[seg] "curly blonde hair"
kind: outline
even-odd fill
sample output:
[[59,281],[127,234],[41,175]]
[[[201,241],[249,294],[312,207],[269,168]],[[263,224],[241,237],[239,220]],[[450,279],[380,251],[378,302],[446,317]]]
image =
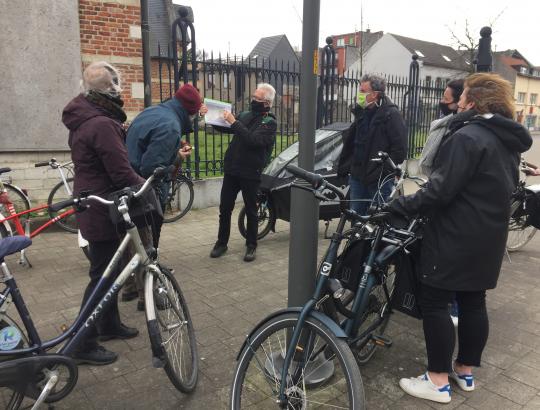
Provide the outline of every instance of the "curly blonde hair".
[[515,114],[515,107],[512,87],[510,83],[497,74],[491,73],[476,73],[469,76],[465,79],[465,86],[468,90],[466,96],[467,102],[473,102],[475,105],[474,109],[480,114],[490,113],[495,114],[497,113],[512,120]]

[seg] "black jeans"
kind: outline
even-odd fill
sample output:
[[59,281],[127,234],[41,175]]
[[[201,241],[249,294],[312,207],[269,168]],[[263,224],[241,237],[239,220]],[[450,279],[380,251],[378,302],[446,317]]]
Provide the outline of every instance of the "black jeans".
[[[117,249],[120,243],[119,239],[111,241],[103,241],[97,242],[91,241],[89,244],[90,268],[89,273],[90,281],[85,291],[82,302],[83,307],[96,287],[102,275]],[[121,324],[116,294],[108,308],[104,311],[102,316],[96,326],[92,326],[88,334],[87,339],[80,348],[83,350],[89,350],[97,345],[98,327],[101,333],[115,329]],[[118,265],[113,271],[106,285],[98,295],[98,301],[104,296],[110,286],[120,273]]]
[[228,243],[231,225],[231,216],[235,203],[237,195],[241,190],[246,210],[247,223],[246,232],[247,236],[246,241],[246,246],[251,247],[257,247],[257,241],[258,222],[257,211],[257,194],[260,182],[257,180],[243,178],[226,174],[224,176],[220,199],[220,213],[219,220],[218,243],[224,245]]
[[456,359],[458,363],[468,366],[480,366],[482,353],[488,339],[489,327],[485,298],[485,291],[452,291],[435,288],[422,284],[420,305],[423,316],[423,324],[428,360],[428,370],[437,373],[450,373],[452,369],[452,357],[455,345],[455,330],[449,314],[448,305],[456,300],[459,308],[458,319],[458,354]]

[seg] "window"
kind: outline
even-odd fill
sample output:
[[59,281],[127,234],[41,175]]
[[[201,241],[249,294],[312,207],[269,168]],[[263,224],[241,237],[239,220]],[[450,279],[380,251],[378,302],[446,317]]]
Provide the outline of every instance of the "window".
[[349,45],[354,45],[354,37],[350,37],[349,40]]
[[228,89],[230,88],[229,81],[229,73],[223,73],[223,87],[224,89]]
[[520,67],[520,73],[523,74],[528,74],[528,69],[525,67]]
[[427,85],[430,85],[432,79],[431,76],[426,76],[426,81]]
[[437,77],[435,81],[435,87],[440,88],[443,86],[443,82],[441,78],[439,77]]
[[530,96],[530,104],[532,105],[536,105],[537,103],[537,94],[535,93],[531,93]]
[[443,59],[448,62],[452,61],[451,60],[450,58],[443,54],[442,55]]
[[337,46],[339,47],[343,47],[344,45],[344,40],[343,38],[339,38],[338,40],[337,38]]
[[522,92],[518,92],[518,97],[517,99],[518,103],[524,104],[525,102],[526,97],[526,93]]
[[417,50],[414,51],[419,57],[424,58],[425,58],[425,56],[421,51]]

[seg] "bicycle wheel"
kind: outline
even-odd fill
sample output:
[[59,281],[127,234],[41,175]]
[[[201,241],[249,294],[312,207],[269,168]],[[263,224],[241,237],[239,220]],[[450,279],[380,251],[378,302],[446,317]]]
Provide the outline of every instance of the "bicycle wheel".
[[[3,183],[11,203],[13,204],[16,213],[24,212],[30,209],[30,202],[26,194],[18,187],[6,182]],[[10,213],[5,204],[0,203],[0,213],[5,217],[9,216]],[[24,223],[30,218],[30,214],[26,214],[19,217],[20,222],[24,225]],[[13,234],[17,234],[15,227],[14,221],[9,221]]]
[[[390,312],[388,302],[391,299],[395,285],[396,274],[394,265],[387,266],[385,272],[380,274],[379,283],[371,289],[368,299],[368,304],[362,318],[358,333],[361,334],[373,325],[377,321],[382,317],[382,321],[369,333],[382,336],[386,329],[390,316]],[[358,363],[363,364],[367,363],[373,356],[378,346],[369,335],[365,339],[361,340],[354,346],[352,346],[352,350]],[[388,293],[389,299],[386,297],[385,286]]]
[[[13,349],[21,349],[29,346],[28,340],[25,334],[21,329],[19,325],[5,313],[1,311],[0,316],[0,334],[12,339],[15,337],[20,339],[17,344],[11,347]],[[0,402],[1,408],[10,409],[12,410],[19,409],[23,401],[25,396],[23,391],[3,386],[0,389]],[[1,356],[0,362],[13,358],[13,356]]]
[[[50,207],[50,205],[61,201],[70,198],[71,196],[64,185],[63,180],[53,187],[48,198],[47,203]],[[67,231],[73,233],[77,233],[78,229],[78,225],[77,220],[75,214],[72,214],[64,218],[60,219],[55,222],[58,226]],[[51,219],[66,211],[54,212],[49,209],[49,215]],[[73,192],[73,178],[67,178],[66,180],[72,192]]]
[[150,340],[154,354],[158,353],[158,357],[163,360],[166,373],[173,385],[179,390],[185,393],[193,391],[196,385],[198,376],[198,356],[193,325],[186,302],[177,281],[170,271],[162,267],[160,274],[148,273],[145,285],[146,313]]
[[176,221],[183,217],[191,208],[194,200],[194,193],[193,182],[188,178],[180,174],[171,184],[165,208],[163,223],[168,223]]
[[506,247],[509,252],[517,251],[527,244],[534,236],[537,230],[535,227],[526,224],[527,219],[527,215],[520,212],[521,201],[516,201],[512,203],[511,208],[512,215],[509,222],[508,235]]
[[294,348],[298,355],[297,361],[293,361],[287,372],[285,392],[287,403],[282,406],[277,402],[281,379],[282,364],[288,347],[287,341],[298,323],[298,313],[284,313],[266,322],[250,336],[239,357],[232,384],[230,408],[235,410],[244,409],[298,409],[316,408],[347,409],[365,409],[364,390],[359,368],[346,341],[339,339],[320,321],[311,317],[307,318],[300,339],[304,341],[302,346],[298,345]]
[[[257,214],[258,222],[258,228],[257,239],[261,239],[265,237],[271,230],[275,222],[275,212],[266,202],[262,202],[258,204]],[[238,226],[240,234],[245,238],[247,237],[247,220],[245,207],[242,207],[238,217]]]

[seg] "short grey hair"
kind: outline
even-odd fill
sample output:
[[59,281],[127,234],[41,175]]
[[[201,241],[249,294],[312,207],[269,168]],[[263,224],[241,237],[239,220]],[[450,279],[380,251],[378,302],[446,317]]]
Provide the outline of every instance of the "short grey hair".
[[361,83],[364,82],[369,82],[371,87],[373,91],[378,92],[384,93],[386,89],[386,79],[382,77],[376,75],[370,74],[366,74],[360,79]]
[[121,85],[121,80],[119,71],[115,67],[104,61],[98,61],[87,66],[83,73],[82,88],[84,93],[87,94],[91,91],[95,91],[114,97],[118,97],[122,90]]
[[265,93],[265,100],[272,106],[274,101],[276,92],[275,88],[271,85],[267,83],[261,83],[257,85],[257,89],[262,89]]

